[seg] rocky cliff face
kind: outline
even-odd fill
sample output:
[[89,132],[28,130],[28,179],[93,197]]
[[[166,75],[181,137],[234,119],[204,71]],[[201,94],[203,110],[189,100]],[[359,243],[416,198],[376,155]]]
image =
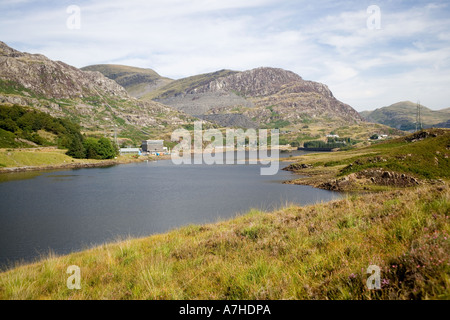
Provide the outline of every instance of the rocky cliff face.
[[59,61],[53,61],[42,55],[19,52],[0,42],[0,103],[6,103],[32,106],[55,116],[64,116],[80,122],[84,126],[89,128],[109,126],[113,123],[117,124],[144,127],[161,126],[169,124],[179,124],[184,123],[187,117],[183,114],[159,103],[138,100],[130,96],[126,90],[116,82],[107,78],[97,71],[83,71]]
[[223,92],[236,92],[243,96],[252,97],[266,96],[275,94],[282,89],[283,85],[296,82],[302,81],[302,78],[296,74],[292,72],[280,69],[272,68],[259,68],[251,70],[232,74],[228,76],[216,79],[201,87],[193,89],[190,93]]
[[128,98],[128,94],[125,89],[113,81],[105,77],[100,72],[85,72],[59,61],[53,61],[40,54],[30,54],[17,51],[0,42],[0,79],[14,82],[38,95],[59,99],[68,99],[89,97],[97,95],[101,93],[119,97],[120,98]]
[[[205,115],[212,122],[216,116],[218,124],[223,124],[220,119],[226,119],[227,125],[230,125],[230,119],[238,119],[237,114],[244,118],[239,123],[247,123],[250,127],[254,124],[261,126],[279,123],[288,124],[294,124],[306,121],[339,121],[346,124],[364,121],[358,112],[348,105],[337,100],[326,85],[311,81],[306,81],[293,72],[275,68],[258,68],[248,71],[231,73],[222,77],[212,79],[197,86],[186,86],[190,89],[177,91],[172,89],[164,91],[164,87],[160,89],[161,94],[156,100],[196,116]],[[233,114],[233,117],[224,117],[223,114]],[[176,81],[171,84],[171,88],[175,87]]]
[[157,101],[196,117],[218,123],[223,126],[252,127],[261,127],[268,126],[275,127],[298,124],[303,122],[322,121],[345,125],[356,123],[363,121],[360,115],[348,105],[337,100],[326,85],[316,82],[303,80],[300,76],[292,72],[277,68],[259,68],[242,72],[223,70],[189,77],[173,81],[162,77],[151,69],[143,69],[124,66],[106,65],[84,67],[83,70],[96,70],[125,87],[130,94],[144,101]]

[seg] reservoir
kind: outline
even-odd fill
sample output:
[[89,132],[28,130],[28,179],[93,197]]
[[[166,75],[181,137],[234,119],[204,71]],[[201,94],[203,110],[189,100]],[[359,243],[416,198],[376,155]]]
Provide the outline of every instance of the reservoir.
[[261,165],[175,165],[169,160],[128,164],[102,168],[95,168],[59,171],[29,172],[0,175],[0,268],[17,261],[30,262],[51,251],[57,254],[65,254],[126,237],[141,237],[164,232],[186,225],[210,223],[231,218],[255,208],[268,211],[290,204],[304,205],[338,199],[342,194],[306,186],[282,184],[283,181],[298,178],[293,173],[280,170],[289,164],[280,162],[280,169],[276,175],[266,176],[259,175]]

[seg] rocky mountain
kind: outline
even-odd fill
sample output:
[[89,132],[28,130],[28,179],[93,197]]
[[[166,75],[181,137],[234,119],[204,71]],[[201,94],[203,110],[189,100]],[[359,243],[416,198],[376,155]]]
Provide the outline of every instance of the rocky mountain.
[[[382,124],[398,129],[406,131],[415,130],[416,126],[417,103],[414,103],[410,101],[403,101],[371,111],[364,111],[360,113],[362,117],[371,122]],[[435,111],[421,105],[421,116],[423,127],[428,128],[434,127],[441,128],[450,128],[450,108]]]
[[345,124],[353,124],[363,121],[358,112],[348,105],[337,100],[326,85],[316,82],[303,80],[300,76],[290,71],[276,68],[258,68],[242,72],[223,70],[208,74],[176,80],[142,97],[142,99],[156,101],[183,111],[194,116],[216,122],[222,125],[235,126],[244,124],[248,127],[277,127],[314,121],[333,121]]
[[85,128],[93,130],[105,130],[116,125],[123,131],[138,131],[142,128],[158,128],[162,129],[168,126],[186,123],[191,118],[182,113],[155,101],[144,101],[133,98],[121,85],[96,71],[83,71],[60,61],[53,61],[42,55],[20,52],[11,48],[4,43],[0,41],[0,103],[7,104],[16,104],[34,107],[55,116],[69,118],[79,123]]
[[145,95],[158,89],[159,88],[172,82],[173,80],[168,78],[162,77],[158,73],[151,69],[147,69],[120,65],[103,64],[101,65],[93,65],[81,68],[84,71],[98,71],[108,78],[115,81],[124,88],[125,88],[130,95],[136,98],[140,98]]

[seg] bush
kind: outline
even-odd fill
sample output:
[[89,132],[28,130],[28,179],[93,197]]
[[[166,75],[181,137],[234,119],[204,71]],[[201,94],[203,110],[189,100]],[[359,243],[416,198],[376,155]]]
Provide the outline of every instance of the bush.
[[90,137],[84,140],[83,145],[85,152],[85,157],[89,159],[112,159],[117,155],[117,151],[116,147],[112,144],[110,140],[104,137],[97,139]]
[[117,154],[117,151],[113,144],[110,140],[104,137],[103,137],[98,140],[98,145],[99,149],[98,150],[98,154],[100,155],[101,159],[110,159],[114,158]]
[[307,148],[340,148],[344,146],[346,146],[341,143],[333,142],[325,142],[320,140],[317,140],[313,141],[309,141],[304,143],[304,147]]
[[82,141],[82,139],[72,139],[69,146],[68,151],[66,154],[72,157],[80,159],[85,158],[86,158],[86,151]]
[[[48,114],[36,110],[15,105],[11,107],[10,106],[0,105],[0,123],[1,137],[0,147],[10,147],[29,146],[25,143],[19,143],[14,140],[17,138],[25,139],[41,146],[45,146],[57,144],[58,148],[68,149],[67,155],[75,158],[106,159],[113,159],[118,153],[118,148],[108,139],[104,137],[99,139],[91,138],[84,138],[80,131],[80,127],[67,119],[55,118]],[[57,142],[50,142],[38,134],[39,129],[55,134],[57,137]]]
[[13,142],[15,138],[25,139],[42,146],[55,145],[54,141],[48,141],[37,133],[40,129],[57,135],[57,146],[60,148],[65,148],[69,149],[69,155],[73,155],[77,157],[84,157],[82,151],[80,155],[79,148],[83,140],[79,126],[65,119],[56,118],[46,113],[16,105],[12,106],[0,105],[0,128],[12,134],[14,137],[3,142],[3,147],[17,147],[17,144]]

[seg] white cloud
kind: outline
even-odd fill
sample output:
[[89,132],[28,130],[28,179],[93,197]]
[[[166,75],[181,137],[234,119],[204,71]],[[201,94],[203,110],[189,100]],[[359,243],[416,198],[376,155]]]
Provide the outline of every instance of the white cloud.
[[366,24],[367,16],[366,7],[355,1],[345,5],[332,0],[319,2],[262,0],[241,1],[183,0],[121,1],[117,0],[79,1],[81,12],[81,30],[68,30],[66,24],[68,2],[56,2],[51,6],[41,6],[34,2],[24,5],[11,0],[4,10],[0,10],[0,39],[19,50],[42,53],[55,60],[61,60],[78,67],[99,63],[115,63],[150,68],[165,76],[176,78],[222,69],[245,70],[261,66],[281,67],[296,72],[305,79],[323,82],[328,85],[336,97],[360,110],[369,109],[396,102],[398,98],[408,99],[408,95],[421,94],[423,104],[433,108],[448,107],[450,82],[446,74],[450,74],[450,22],[442,12],[449,9],[441,3],[413,3],[408,7],[403,3],[380,1],[382,30],[368,30]]

